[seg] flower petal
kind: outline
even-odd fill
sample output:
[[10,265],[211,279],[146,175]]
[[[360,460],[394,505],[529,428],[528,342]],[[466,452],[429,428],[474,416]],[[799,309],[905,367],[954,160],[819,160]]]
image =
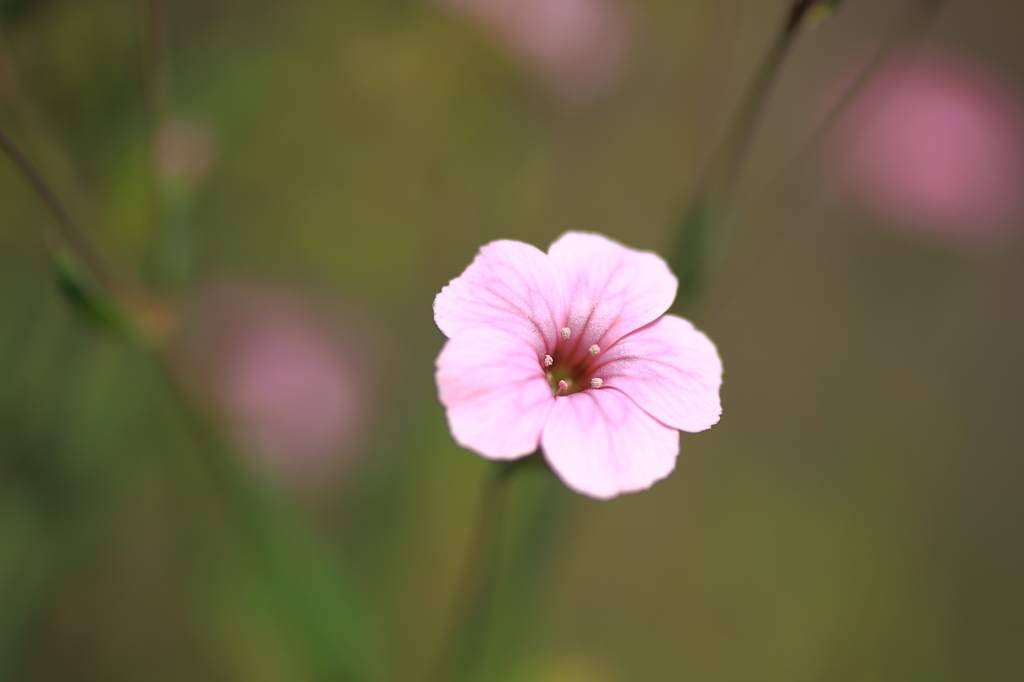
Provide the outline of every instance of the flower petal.
[[523,340],[501,330],[477,328],[462,332],[447,342],[436,360],[436,378],[440,402],[444,405],[452,436],[459,445],[492,460],[514,459],[536,451],[542,430],[555,401],[536,352]]
[[718,422],[721,412],[719,392],[722,379],[722,364],[714,344],[688,321],[672,315],[666,315],[655,322],[623,338],[602,355],[602,364],[593,371],[608,386],[617,388],[627,394],[646,412],[666,425],[687,432],[703,431]]
[[623,493],[647,489],[655,482],[667,476],[674,468],[679,449],[679,432],[666,427],[647,414],[623,393],[610,387],[557,397],[540,440],[547,462],[569,488],[596,499],[608,499]]
[[540,357],[554,348],[565,310],[565,297],[563,280],[548,256],[534,246],[511,240],[499,240],[483,246],[470,266],[439,293],[434,300],[434,316],[436,324],[447,337],[452,338],[467,329],[483,327],[502,329],[528,341]]
[[655,320],[667,310],[675,298],[678,283],[665,262],[657,254],[633,250],[599,234],[568,232],[553,243],[549,249],[549,255],[566,283],[568,310],[568,325],[579,340],[576,347],[585,349],[596,343],[602,348],[609,346],[621,337]]

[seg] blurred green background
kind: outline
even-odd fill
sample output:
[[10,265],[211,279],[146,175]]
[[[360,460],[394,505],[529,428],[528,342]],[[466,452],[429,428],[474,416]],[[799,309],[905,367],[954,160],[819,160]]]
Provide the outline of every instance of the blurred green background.
[[[79,320],[59,292],[46,242],[50,218],[9,161],[0,162],[0,680],[419,680],[427,672],[448,627],[482,481],[492,465],[452,443],[435,393],[432,362],[444,339],[432,323],[431,299],[490,239],[514,238],[543,247],[569,229],[599,231],[634,247],[668,252],[687,202],[790,4],[783,0],[637,0],[618,3],[624,57],[612,75],[571,88],[578,63],[551,72],[454,3],[400,0],[274,2],[270,0],[2,0],[0,120],[104,248],[131,263],[182,311],[180,335],[227,349],[199,361],[211,378],[235,355],[229,333],[202,330],[232,316],[208,301],[208,291],[233,287],[226,310],[303,309],[287,320],[319,330],[342,355],[340,377],[357,377],[349,431],[308,447],[311,474],[294,476],[252,432],[227,426],[229,448],[177,400],[154,351]],[[725,367],[722,422],[706,433],[684,436],[676,472],[649,491],[602,503],[571,494],[546,473],[525,473],[514,481],[495,609],[478,679],[515,682],[1005,680],[1024,679],[1024,245],[1019,228],[995,247],[968,248],[910,236],[838,197],[831,174],[800,152],[851,75],[891,33],[907,3],[849,0],[834,18],[799,40],[776,87],[736,194],[734,247],[689,314],[718,345]],[[922,32],[925,43],[972,57],[1024,91],[1024,6],[1012,0],[952,0]],[[167,142],[185,161],[163,160],[157,142],[168,121],[185,121],[182,140]],[[226,409],[240,418],[271,406]]]

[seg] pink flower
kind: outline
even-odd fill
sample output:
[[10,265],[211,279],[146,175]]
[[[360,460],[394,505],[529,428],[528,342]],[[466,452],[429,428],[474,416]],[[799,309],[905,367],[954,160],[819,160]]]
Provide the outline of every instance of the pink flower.
[[1018,222],[1024,210],[1020,188],[1024,180],[1024,113],[1014,89],[983,68],[957,56],[926,49],[918,53],[901,53],[882,65],[849,108],[837,130],[837,143],[831,151],[838,152],[844,165],[843,188],[884,219],[914,233],[962,243],[999,239]]
[[439,293],[434,302],[435,323],[449,339],[436,360],[438,391],[455,441],[491,460],[513,460],[533,453],[539,446],[552,469],[573,490],[602,500],[647,488],[672,472],[679,449],[679,431],[696,432],[710,428],[720,418],[721,361],[712,342],[683,318],[664,314],[674,299],[678,282],[662,259],[655,254],[629,249],[601,235],[569,232],[553,243],[547,254],[528,244],[503,239],[483,246],[471,265]]

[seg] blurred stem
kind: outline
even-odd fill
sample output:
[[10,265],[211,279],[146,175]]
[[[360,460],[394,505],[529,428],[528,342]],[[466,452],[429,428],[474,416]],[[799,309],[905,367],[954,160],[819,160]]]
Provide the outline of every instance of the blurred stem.
[[501,586],[491,607],[502,615],[489,626],[491,643],[487,648],[486,662],[480,666],[480,679],[505,679],[509,670],[522,669],[524,661],[522,651],[536,648],[542,634],[537,625],[538,619],[543,617],[542,608],[551,566],[563,544],[562,539],[567,528],[566,513],[573,496],[548,468],[527,480],[527,471],[522,474],[520,485],[523,490],[516,493],[517,510],[506,532],[505,546],[509,548],[501,567]]
[[170,97],[170,69],[168,23],[167,6],[165,0],[149,0],[149,47],[151,104],[153,112],[153,118],[157,125],[162,121],[166,114]]
[[162,344],[173,326],[173,312],[144,286],[127,265],[114,269],[96,247],[89,235],[71,216],[50,186],[4,129],[0,126],[0,145],[20,173],[25,177],[56,223],[58,240],[53,239],[54,233],[49,233],[59,284],[69,303],[88,320],[95,322],[118,334],[134,332],[137,339],[155,345]]
[[0,146],[22,174],[26,178],[55,220],[60,236],[93,277],[115,298],[124,299],[123,291],[118,280],[109,269],[86,233],[78,226],[42,177],[1,126],[0,128]]
[[[808,162],[813,154],[821,145],[828,133],[834,126],[878,66],[899,44],[918,38],[925,32],[932,21],[945,4],[946,0],[915,0],[892,31],[879,43],[864,66],[859,70],[851,83],[813,131],[808,140],[796,155],[785,171],[778,174],[778,179],[765,194],[769,202],[778,205],[796,201],[800,197],[793,197],[801,188],[793,180],[802,176],[801,170]],[[749,255],[742,254],[736,263],[730,264],[730,272],[750,272],[752,263],[761,257],[780,236],[783,230],[762,231],[761,242],[746,250]],[[735,282],[729,287],[735,288]]]
[[461,589],[456,601],[455,622],[444,644],[437,664],[428,677],[432,682],[465,682],[472,679],[487,629],[488,616],[493,600],[497,574],[500,543],[508,491],[508,483],[514,473],[540,459],[538,453],[510,462],[495,463],[491,474],[484,484],[471,543],[464,570]]
[[713,159],[710,171],[698,193],[709,198],[721,200],[730,193],[747,152],[766,104],[770,92],[786,56],[794,41],[798,24],[791,20],[786,24],[765,56],[760,67],[742,101],[721,146]]
[[[860,69],[851,85],[846,89],[839,100],[829,111],[825,118],[813,132],[808,142],[798,156],[795,165],[803,163],[820,144],[826,135],[876,68],[898,43],[923,32],[947,0],[916,0],[892,32],[880,43],[864,67]],[[793,177],[796,171],[782,174],[783,178]]]
[[804,25],[810,11],[823,6],[822,0],[796,0],[787,19],[763,60],[739,106],[735,117],[727,130],[721,146],[713,157],[708,170],[683,218],[676,247],[670,257],[670,263],[680,279],[679,291],[674,308],[678,309],[688,304],[704,277],[712,250],[711,238],[723,208],[729,204],[737,177],[746,157],[769,96],[787,55]]

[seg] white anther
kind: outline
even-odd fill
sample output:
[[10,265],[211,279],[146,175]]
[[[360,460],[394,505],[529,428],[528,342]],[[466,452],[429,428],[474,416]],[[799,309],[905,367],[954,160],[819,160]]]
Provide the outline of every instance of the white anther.
[[593,344],[589,349],[589,353],[594,356],[598,355],[601,351],[600,347],[596,344]]
[[603,380],[597,377],[591,378],[591,388],[600,388],[603,384]]
[[543,363],[545,367],[549,367],[553,365],[553,360],[552,356],[548,355],[545,355]]
[[571,334],[571,329],[567,327],[561,329],[561,336],[564,340],[568,340],[570,338]]
[[560,394],[563,392],[568,390],[569,386],[568,382],[564,380],[560,380],[558,384],[558,390],[556,395]]

